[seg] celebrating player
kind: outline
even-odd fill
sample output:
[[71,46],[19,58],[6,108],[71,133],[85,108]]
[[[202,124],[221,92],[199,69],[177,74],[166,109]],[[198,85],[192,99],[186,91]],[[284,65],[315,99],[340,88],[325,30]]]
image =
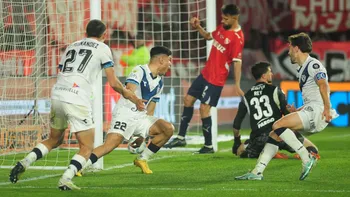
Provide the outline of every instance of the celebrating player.
[[320,61],[310,56],[309,54],[312,50],[312,42],[309,36],[305,33],[301,33],[289,36],[289,54],[292,64],[299,64],[298,71],[299,85],[302,92],[302,97],[304,102],[304,106],[296,112],[288,114],[273,124],[273,130],[270,134],[268,141],[265,146],[262,154],[261,154],[255,167],[251,172],[235,178],[237,180],[263,180],[263,172],[270,161],[278,150],[278,141],[281,139],[298,153],[302,161],[302,172],[299,179],[304,180],[308,175],[316,162],[316,157],[310,154],[300,141],[299,141],[294,133],[303,130],[312,133],[319,132],[323,130],[333,118],[337,117],[335,110],[331,108],[329,97],[330,92],[328,82],[327,71]]
[[113,66],[114,64],[110,48],[103,43],[106,36],[106,27],[104,23],[99,20],[91,20],[88,24],[86,30],[87,38],[75,42],[68,46],[60,61],[59,66],[61,71],[58,76],[56,84],[53,86],[51,94],[51,109],[50,113],[51,129],[50,137],[37,145],[25,158],[17,163],[10,173],[9,178],[12,183],[16,183],[19,177],[34,161],[38,160],[47,154],[54,148],[58,147],[62,143],[64,136],[64,131],[70,122],[71,132],[75,134],[78,140],[80,149],[78,153],[74,155],[68,167],[60,179],[58,185],[59,189],[64,190],[81,189],[73,184],[72,179],[76,173],[84,166],[93,149],[94,139],[94,123],[92,115],[92,101],[94,97],[93,87],[92,87],[102,69],[104,69],[109,83],[114,90],[122,94],[124,98],[138,105],[135,108],[142,110],[146,107],[142,100],[137,98],[133,92],[123,87],[122,83],[116,78]]
[[236,5],[230,4],[222,7],[222,25],[218,26],[216,30],[211,33],[207,32],[201,27],[199,19],[197,17],[193,17],[190,22],[193,28],[194,28],[207,40],[213,39],[213,43],[209,57],[204,68],[201,73],[193,82],[184,98],[184,108],[181,120],[178,136],[168,143],[165,147],[169,148],[187,145],[186,144],[185,137],[187,131],[188,125],[192,118],[194,109],[194,104],[197,99],[201,100],[200,113],[202,121],[202,128],[205,141],[204,146],[197,153],[213,153],[211,128],[212,126],[212,122],[210,114],[210,108],[217,105],[221,92],[229,73],[229,66],[233,64],[234,70],[234,77],[238,94],[242,96],[244,95],[243,91],[240,89],[241,67],[241,55],[244,44],[244,35],[238,22],[239,14],[239,9]]
[[[275,86],[271,85],[273,73],[272,72],[270,63],[264,62],[259,62],[254,65],[251,70],[252,74],[256,80],[257,83],[247,91],[239,105],[238,111],[233,124],[234,136],[234,144],[231,151],[242,158],[258,158],[266,143],[269,137],[269,133],[272,129],[272,125],[284,115],[289,114],[290,110],[292,111],[296,109],[287,104],[284,94],[281,89]],[[241,143],[239,129],[240,131],[241,124],[245,116],[249,112],[250,123],[252,130],[250,137],[244,144]],[[317,148],[309,140],[305,138],[299,133],[295,133],[300,141],[304,144],[308,151],[317,154],[318,152]],[[290,152],[294,152],[294,150],[283,142],[278,143],[279,148]],[[275,157],[278,158],[284,158],[282,154],[277,153]]]
[[160,149],[170,138],[173,134],[174,126],[170,123],[162,119],[157,118],[153,116],[156,104],[160,100],[160,95],[163,89],[164,85],[162,77],[168,70],[170,68],[172,59],[171,52],[168,48],[161,46],[152,47],[150,54],[151,58],[149,65],[136,66],[126,80],[126,87],[140,98],[147,100],[146,105],[148,111],[138,111],[130,101],[121,98],[118,102],[113,111],[113,116],[111,124],[111,128],[108,133],[104,144],[94,149],[87,164],[84,168],[96,162],[101,157],[109,153],[121,144],[124,139],[128,140],[134,135],[141,136],[145,139],[147,135],[152,137],[151,142],[145,150],[134,161],[135,165],[141,168],[142,172],[146,174],[151,174],[152,172],[149,168],[147,163],[148,159]]

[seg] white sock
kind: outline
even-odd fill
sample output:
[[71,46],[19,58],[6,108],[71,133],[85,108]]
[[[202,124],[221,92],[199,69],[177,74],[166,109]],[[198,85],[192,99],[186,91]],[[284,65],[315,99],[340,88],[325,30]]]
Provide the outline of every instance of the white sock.
[[181,140],[184,140],[185,138],[185,137],[178,135],[177,134],[177,138]]
[[147,147],[141,154],[138,158],[138,159],[143,160],[144,160],[148,161],[150,157],[154,154],[156,153],[153,152]]
[[292,148],[299,154],[301,159],[304,164],[308,162],[310,160],[309,156],[309,152],[307,150],[303,145],[297,138],[294,132],[291,130],[287,128],[279,137],[288,145]]
[[[78,170],[76,165],[70,164],[62,176],[62,178],[67,179],[65,180],[70,180],[74,177]],[[73,161],[73,160],[81,164],[81,166],[85,166],[86,162],[86,160],[83,156],[76,154],[75,154],[72,159],[71,161]]]
[[[25,158],[20,161],[22,165],[24,165],[25,168],[29,167],[31,164],[37,160],[37,154],[35,152],[31,151]],[[38,143],[34,149],[39,149],[39,150],[41,153],[42,157],[43,157],[49,153],[48,149],[44,144],[40,143],[39,144]]]
[[264,171],[268,164],[271,160],[276,154],[277,153],[279,148],[275,145],[270,143],[266,143],[263,150],[261,152],[256,165],[252,172],[253,173],[258,175],[258,174],[262,175]]
[[85,165],[84,165],[82,169],[84,170],[86,168],[92,165],[92,162],[89,158],[88,160]]

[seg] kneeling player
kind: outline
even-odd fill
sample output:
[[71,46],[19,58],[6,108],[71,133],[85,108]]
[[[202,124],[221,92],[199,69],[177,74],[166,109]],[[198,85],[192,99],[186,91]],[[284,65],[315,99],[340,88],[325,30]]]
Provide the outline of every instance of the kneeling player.
[[104,144],[94,149],[85,168],[94,163],[101,157],[109,153],[121,144],[124,139],[128,140],[134,135],[138,135],[144,137],[149,136],[152,138],[151,142],[148,146],[134,161],[135,165],[141,168],[142,172],[146,174],[151,174],[152,172],[149,168],[147,162],[151,155],[157,152],[171,137],[174,131],[174,127],[171,123],[153,116],[156,104],[159,100],[164,84],[161,76],[162,76],[167,72],[171,65],[171,51],[165,47],[157,46],[152,48],[150,53],[151,59],[149,64],[135,67],[132,72],[128,77],[126,81],[126,88],[134,92],[140,98],[146,100],[146,107],[147,111],[138,111],[131,102],[123,98],[119,100],[113,111],[113,116],[110,129],[105,140]]
[[[270,131],[272,130],[272,124],[283,116],[296,110],[293,106],[288,106],[284,94],[278,87],[271,85],[272,79],[272,73],[270,64],[266,62],[261,62],[254,65],[251,70],[252,74],[256,78],[256,83],[244,96],[241,102],[235,119],[233,124],[234,144],[231,151],[242,158],[258,158],[268,140]],[[250,135],[250,139],[243,144],[241,143],[239,129],[240,131],[241,124],[245,116],[249,112],[249,114],[252,131]],[[303,137],[300,133],[296,134],[300,142],[304,144],[310,152],[317,154],[318,152],[316,146],[307,139]],[[278,144],[280,150],[286,150],[290,152],[296,152],[282,141]],[[284,158],[282,154],[277,153],[275,157],[280,158]]]

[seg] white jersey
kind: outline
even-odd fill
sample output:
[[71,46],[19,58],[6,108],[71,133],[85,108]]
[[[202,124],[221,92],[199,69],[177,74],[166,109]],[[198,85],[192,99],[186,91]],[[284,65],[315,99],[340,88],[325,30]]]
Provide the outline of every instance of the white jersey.
[[[158,76],[157,77],[153,77],[148,65],[140,65],[135,67],[127,78],[125,83],[132,83],[138,85],[137,89],[135,91],[135,95],[139,98],[141,98],[148,101],[146,103],[146,109],[150,102],[159,102],[160,96],[164,86],[162,77]],[[135,104],[125,98],[121,97],[114,109],[114,113],[119,110],[125,110],[127,113],[144,114],[147,112],[145,111],[137,111]]]
[[[302,93],[302,97],[303,99],[304,105],[309,104],[316,104],[324,106],[323,105],[323,101],[320,93],[319,88],[316,82],[321,79],[325,79],[328,80],[327,72],[325,68],[322,64],[321,62],[314,58],[309,56],[301,67],[299,67],[297,76],[299,80],[299,86]],[[330,94],[329,91],[328,94]]]
[[89,107],[90,109],[92,106],[92,102],[94,98],[93,87],[97,77],[103,68],[113,67],[114,64],[110,48],[105,44],[92,38],[86,38],[75,42],[68,47],[63,55],[59,64],[61,71],[58,75],[57,81],[52,90],[52,99]]

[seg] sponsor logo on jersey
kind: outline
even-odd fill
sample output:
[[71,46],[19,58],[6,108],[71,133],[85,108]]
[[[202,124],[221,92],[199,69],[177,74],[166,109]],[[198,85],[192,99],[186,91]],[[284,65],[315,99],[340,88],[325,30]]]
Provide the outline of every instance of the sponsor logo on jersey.
[[222,53],[225,53],[223,52],[227,49],[224,47],[218,42],[214,39],[213,44],[214,47]]
[[271,118],[266,120],[262,119],[264,120],[259,121],[258,125],[257,125],[259,129],[264,126],[266,126],[266,125],[271,123],[275,121],[274,117]]
[[75,82],[73,85],[74,89],[75,87],[79,87],[79,84],[78,86]]
[[230,41],[227,37],[224,41],[225,44],[229,44],[230,42]]

